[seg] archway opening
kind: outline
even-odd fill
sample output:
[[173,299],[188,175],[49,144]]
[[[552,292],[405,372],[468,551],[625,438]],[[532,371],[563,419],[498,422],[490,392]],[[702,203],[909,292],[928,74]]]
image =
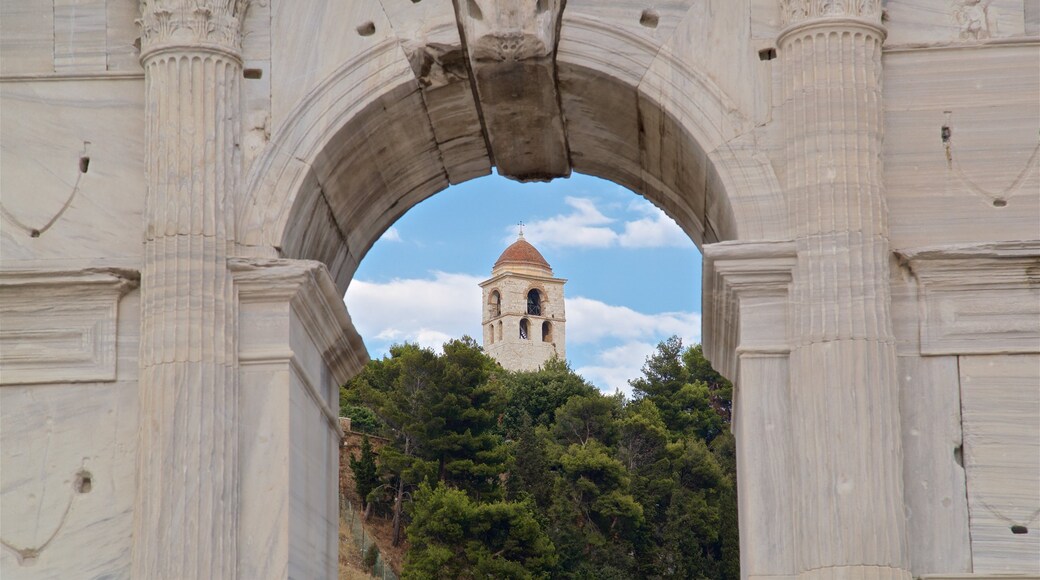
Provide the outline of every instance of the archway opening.
[[[464,184],[491,172],[494,163],[478,122],[446,136],[441,116],[471,115],[474,100],[467,80],[448,77],[441,86],[418,86],[410,66],[384,68],[374,75],[368,63],[389,61],[397,47],[385,44],[342,66],[275,127],[271,143],[252,164],[238,221],[239,247],[249,255],[317,260],[325,263],[341,291],[352,285],[362,260],[405,212],[452,184]],[[566,126],[567,155],[575,172],[601,177],[639,194],[670,217],[695,245],[741,239],[780,239],[785,231],[785,211],[775,175],[766,158],[757,152],[753,116],[724,94],[707,75],[675,60],[659,71],[633,75],[624,63],[606,63],[561,50],[557,61],[559,100]],[[629,35],[596,30],[600,43],[625,43],[633,57],[651,62],[659,56],[656,48]],[[500,326],[493,335],[505,342],[517,333],[513,325]]]
[[[728,435],[722,422],[701,439],[696,428],[681,427],[679,414],[671,413],[666,420],[657,417],[650,385],[636,396],[627,380],[641,378],[646,357],[657,354],[656,344],[674,334],[682,334],[686,347],[697,340],[699,254],[686,233],[647,200],[604,180],[578,175],[546,184],[520,184],[495,177],[473,180],[416,205],[393,225],[372,248],[356,272],[347,293],[347,304],[378,368],[396,368],[394,343],[413,342],[431,349],[434,357],[458,353],[459,344],[438,349],[443,342],[482,329],[486,352],[492,348],[538,348],[566,340],[573,371],[599,389],[594,399],[570,394],[571,406],[586,404],[616,409],[618,427],[627,416],[633,426],[642,420],[659,421],[661,430],[704,450],[712,449],[705,443]],[[540,286],[499,286],[483,295],[478,284],[490,276],[497,257],[518,238],[520,216],[523,220],[524,239],[542,254],[555,275],[567,278],[568,288],[561,297]],[[555,418],[567,414],[560,406],[540,417],[538,425],[569,453],[585,447],[603,450],[603,460],[619,467],[628,479],[646,468],[633,454],[638,435],[619,429],[617,437],[605,431],[571,441]],[[527,410],[516,388],[519,380],[552,390],[567,373],[555,369],[553,378],[539,384],[544,373],[500,374],[495,380],[509,403],[501,409],[500,437],[517,444],[525,436],[516,430],[516,410]],[[733,516],[711,533],[735,539],[736,530],[733,488],[720,483],[718,497],[727,497],[729,512],[713,504],[711,509]],[[702,462],[723,477],[718,482],[732,481],[721,460],[725,452],[707,451],[708,455],[672,460]],[[373,522],[393,521],[393,502],[385,498],[373,509]],[[709,561],[716,567],[727,558],[734,562],[736,541],[730,541],[725,557],[719,540]],[[556,485],[570,485],[551,467],[539,477]],[[637,486],[616,488],[618,497],[635,497],[642,491]],[[668,540],[656,538],[662,548],[641,552],[641,557],[658,558]],[[501,475],[516,490],[520,467]],[[555,531],[548,531],[549,540],[561,543],[560,552],[573,556]],[[649,517],[655,529],[665,529],[663,513]],[[500,304],[499,319],[487,321],[492,303]],[[611,396],[623,384],[626,403]],[[450,473],[443,479],[448,487],[461,485]],[[505,336],[499,339],[496,330],[506,321]],[[616,299],[627,293],[635,297],[633,302]],[[662,454],[669,435],[657,442]],[[362,397],[349,384],[349,397]],[[532,510],[548,510],[536,500]],[[602,566],[603,559],[590,556],[590,561]],[[515,456],[516,464],[528,465],[527,460]],[[683,366],[682,355],[671,359]],[[506,492],[507,502],[519,498]],[[535,304],[545,309],[531,312]],[[427,501],[420,492],[417,502]]]

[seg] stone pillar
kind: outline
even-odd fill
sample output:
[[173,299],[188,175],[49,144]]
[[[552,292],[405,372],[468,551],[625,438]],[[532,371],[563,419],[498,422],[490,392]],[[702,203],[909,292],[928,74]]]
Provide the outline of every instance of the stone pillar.
[[798,256],[793,288],[790,367],[792,412],[799,463],[796,498],[799,579],[909,579],[901,468],[902,464],[894,338],[891,328],[887,215],[882,183],[881,148],[883,131],[881,49],[884,37],[879,0],[780,0],[786,27],[779,35],[778,46],[783,59],[788,201]]
[[239,143],[240,21],[247,3],[242,0],[141,0],[142,62],[146,74],[147,171],[145,261],[142,277],[142,327],[137,499],[135,506],[133,578],[236,578],[238,490],[237,385],[234,290],[226,263],[234,242],[234,214],[232,201],[239,181]]
[[737,446],[737,459],[741,573],[742,578],[757,580],[791,580],[797,576],[796,556],[795,509],[791,498],[798,492],[795,476],[796,457],[790,412],[788,326],[788,306],[792,272],[797,262],[794,242],[754,242],[732,241],[703,246],[704,335],[713,339],[705,342],[705,352],[720,371],[735,381],[732,428]]

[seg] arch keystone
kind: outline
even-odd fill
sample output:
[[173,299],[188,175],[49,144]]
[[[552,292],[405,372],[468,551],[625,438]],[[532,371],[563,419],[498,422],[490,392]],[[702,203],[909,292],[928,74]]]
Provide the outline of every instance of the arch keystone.
[[520,181],[545,181],[570,175],[571,167],[556,80],[556,50],[563,3],[559,0],[523,0],[516,2],[494,2],[487,0],[455,0],[455,6],[469,61],[473,86],[484,127],[499,174]]

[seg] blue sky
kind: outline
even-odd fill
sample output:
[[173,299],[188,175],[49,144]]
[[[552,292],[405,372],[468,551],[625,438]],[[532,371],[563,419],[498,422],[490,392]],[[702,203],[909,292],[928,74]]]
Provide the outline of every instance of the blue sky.
[[671,219],[645,199],[609,181],[577,174],[545,184],[523,184],[493,175],[449,188],[416,206],[390,228],[364,258],[345,296],[347,307],[373,358],[382,357],[392,343],[409,341],[436,348],[447,339],[467,334],[481,340],[481,294],[477,283],[489,277],[492,265],[504,249],[516,239],[517,222],[524,221],[525,237],[540,250],[558,277],[566,278],[567,357],[573,368],[606,392],[627,391],[627,380],[638,376],[642,363],[658,342],[676,333],[687,343],[699,341],[701,256],[696,247]]

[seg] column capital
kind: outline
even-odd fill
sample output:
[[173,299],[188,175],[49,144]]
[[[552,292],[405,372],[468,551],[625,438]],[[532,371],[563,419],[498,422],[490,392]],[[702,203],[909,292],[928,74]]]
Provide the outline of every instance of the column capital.
[[881,24],[881,0],[780,0],[782,25],[789,26],[820,18],[857,18]]
[[220,52],[238,60],[241,50],[241,24],[250,4],[256,0],[140,0],[141,17],[135,22],[141,27],[141,58],[142,62],[159,53],[176,49]]
[[872,28],[883,35],[881,0],[780,0],[781,12],[781,23],[784,28],[780,33],[778,43],[796,30],[826,26],[855,26]]

